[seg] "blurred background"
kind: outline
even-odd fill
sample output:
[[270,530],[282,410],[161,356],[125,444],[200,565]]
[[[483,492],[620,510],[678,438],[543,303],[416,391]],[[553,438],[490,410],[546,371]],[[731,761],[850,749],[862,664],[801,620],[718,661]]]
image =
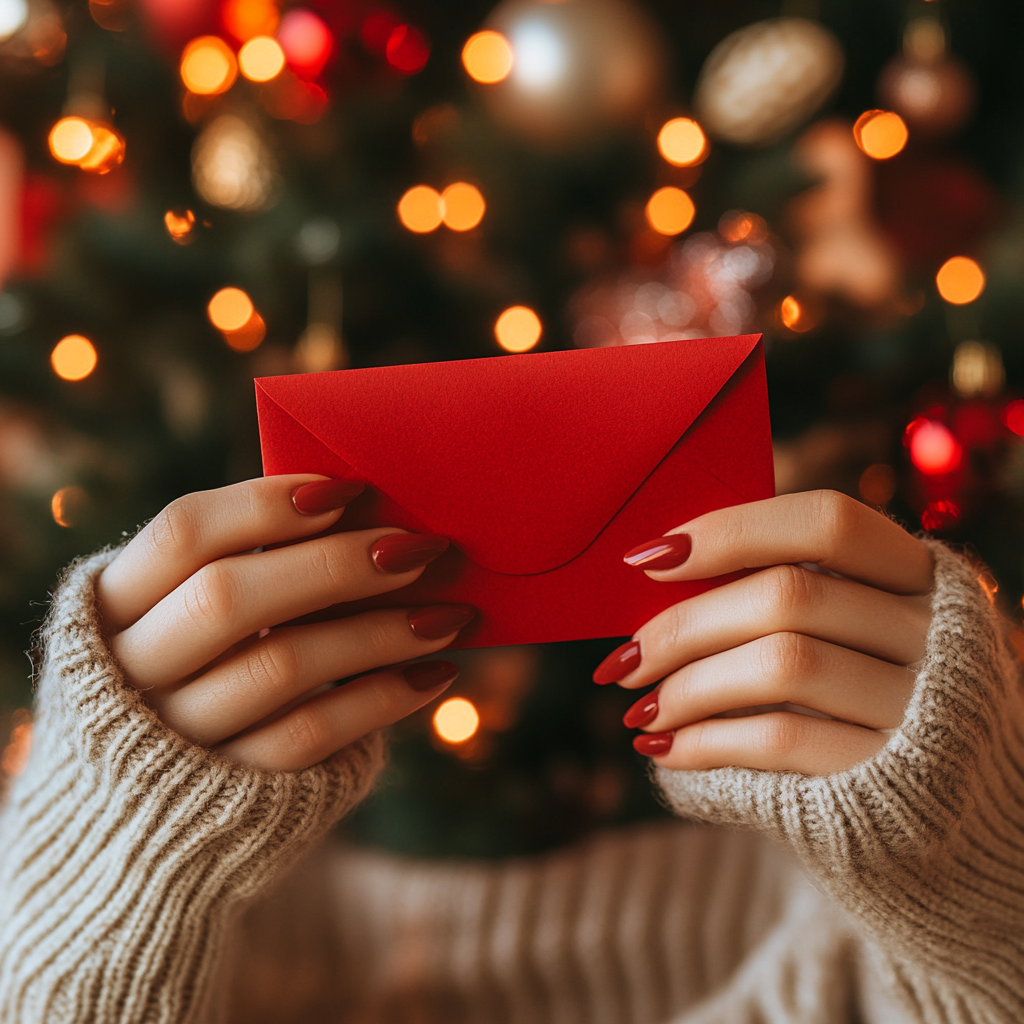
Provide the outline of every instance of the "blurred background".
[[[28,649],[58,570],[74,556],[123,540],[176,495],[260,474],[252,379],[261,375],[765,332],[779,491],[835,487],[918,528],[972,547],[992,569],[1004,609],[1019,625],[1024,574],[1024,88],[1020,67],[1024,12],[1005,0],[721,0],[503,0],[304,0],[0,0],[0,767],[9,776],[20,770],[31,735]],[[598,827],[661,814],[620,718],[631,699],[588,682],[612,641],[460,652],[464,673],[446,699],[399,726],[386,784],[347,827],[359,840],[420,855],[500,855],[548,849]]]

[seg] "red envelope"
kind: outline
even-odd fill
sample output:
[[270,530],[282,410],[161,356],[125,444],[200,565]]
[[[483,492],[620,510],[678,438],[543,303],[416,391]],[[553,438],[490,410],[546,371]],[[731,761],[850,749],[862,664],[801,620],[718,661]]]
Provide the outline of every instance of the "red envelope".
[[723,582],[659,583],[621,561],[625,551],[707,511],[774,495],[774,478],[763,352],[758,335],[261,378],[255,381],[265,474],[312,473],[364,481],[368,490],[347,508],[339,527],[353,529],[385,525],[448,536],[453,545],[410,586],[368,601],[336,606],[340,614],[363,608],[456,602],[474,605],[480,614],[453,646],[478,647],[629,635],[664,608]]

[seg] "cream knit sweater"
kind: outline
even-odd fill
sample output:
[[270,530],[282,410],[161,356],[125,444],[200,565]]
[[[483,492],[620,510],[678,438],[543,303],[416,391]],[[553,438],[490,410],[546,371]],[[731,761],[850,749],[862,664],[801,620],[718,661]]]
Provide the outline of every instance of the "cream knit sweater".
[[35,738],[27,769],[14,785],[0,824],[0,1020],[7,1024],[182,1024],[215,1021],[287,1024],[783,1024],[1021,1024],[1024,1020],[1024,695],[995,614],[966,562],[934,544],[937,572],[927,650],[904,721],[875,759],[830,778],[738,770],[656,773],[663,795],[680,815],[705,822],[658,825],[604,835],[550,856],[499,863],[422,863],[317,842],[329,826],[364,797],[384,758],[376,735],[301,773],[276,775],[241,768],[188,743],[161,725],[120,673],[98,634],[93,584],[110,553],[73,566],[53,601],[39,690]]

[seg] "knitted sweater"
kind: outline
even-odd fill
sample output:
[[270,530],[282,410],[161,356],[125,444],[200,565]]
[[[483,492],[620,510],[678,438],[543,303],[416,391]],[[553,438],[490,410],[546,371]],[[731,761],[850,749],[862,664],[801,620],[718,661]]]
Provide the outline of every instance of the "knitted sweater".
[[547,856],[500,863],[424,863],[317,842],[327,828],[365,795],[382,763],[382,741],[374,735],[303,773],[267,773],[240,767],[185,741],[162,725],[120,673],[98,632],[93,583],[109,553],[73,566],[56,595],[46,628],[33,751],[0,819],[0,1019],[7,1024],[185,1024],[219,1021],[286,1024],[491,1024],[784,1024],[1020,1024],[1024,1019],[1024,695],[995,614],[967,563],[935,544],[936,578],[926,653],[903,722],[875,758],[828,778],[735,769],[655,773],[665,799],[688,821],[610,833]]

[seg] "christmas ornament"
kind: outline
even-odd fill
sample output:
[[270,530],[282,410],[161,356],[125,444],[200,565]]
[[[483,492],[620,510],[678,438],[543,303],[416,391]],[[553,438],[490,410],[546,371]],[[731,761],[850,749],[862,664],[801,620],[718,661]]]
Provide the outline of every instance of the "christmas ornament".
[[695,105],[699,121],[714,138],[741,145],[765,145],[783,137],[806,120],[826,102],[839,83],[845,63],[841,46],[833,34],[816,22],[801,18],[779,18],[756,23],[729,35],[712,51],[701,71],[695,93]]
[[878,93],[881,100],[901,115],[916,135],[927,137],[939,137],[953,134],[966,123],[974,109],[976,89],[972,75],[963,63],[948,53],[947,38],[942,23],[929,16],[914,19],[907,27],[904,37],[903,54],[893,59],[882,72],[878,84]]
[[662,79],[663,49],[645,14],[624,0],[570,0],[556,4],[530,0],[506,0],[490,16],[487,26],[508,41],[512,52],[511,71],[501,79],[480,87],[493,116],[519,133],[552,144],[564,144],[636,117],[657,92]]

